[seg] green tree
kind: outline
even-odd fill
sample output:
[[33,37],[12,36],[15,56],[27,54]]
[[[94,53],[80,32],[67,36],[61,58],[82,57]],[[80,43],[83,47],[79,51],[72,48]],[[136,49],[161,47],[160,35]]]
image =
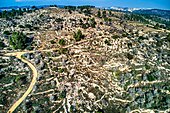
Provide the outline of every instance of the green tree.
[[130,60],[132,60],[134,56],[132,54],[128,53],[127,52],[126,57]]
[[3,34],[5,35],[9,35],[12,34],[8,31],[4,31]]
[[95,28],[96,22],[94,18],[93,18],[91,19],[90,20],[90,26],[93,28]]
[[72,12],[69,8],[68,10],[69,14],[72,14]]
[[22,25],[18,25],[19,28],[26,28]]
[[0,12],[0,18],[2,18],[2,12]]
[[23,8],[23,11],[26,12],[26,8]]
[[170,43],[170,32],[167,37],[167,39]]
[[35,6],[30,7],[34,10],[35,10],[39,9]]
[[6,18],[7,16],[7,11],[5,9],[2,13],[2,18]]
[[112,12],[113,11],[109,10],[109,16],[112,16]]
[[114,39],[116,39],[121,38],[117,35],[112,35],[113,40]]
[[158,23],[153,27],[156,29],[160,28],[159,27],[159,24]]
[[79,41],[84,38],[84,36],[81,31],[82,30],[78,30],[76,34],[75,32],[73,36],[77,42],[78,41]]
[[27,9],[27,13],[30,13],[31,11],[28,7]]
[[25,27],[31,29],[32,27],[30,24],[26,24]]
[[13,32],[13,33],[9,40],[10,45],[15,49],[25,49],[27,45],[27,39],[26,35],[25,35],[21,32]]
[[111,45],[110,41],[106,39],[104,42],[105,42],[105,44],[109,45],[107,46],[111,46]]
[[23,10],[22,12],[21,8],[19,8],[18,13],[18,15],[23,15]]
[[0,49],[5,47],[5,43],[4,45],[3,41],[0,40]]
[[64,39],[60,39],[59,42],[59,44],[63,46],[64,44],[65,46],[66,42]]
[[98,16],[100,19],[101,15],[100,9],[97,14],[97,18]]
[[105,18],[106,18],[106,13],[105,9],[102,13],[102,17]]
[[17,12],[16,11],[15,9],[12,9],[11,13],[11,17],[15,17]]

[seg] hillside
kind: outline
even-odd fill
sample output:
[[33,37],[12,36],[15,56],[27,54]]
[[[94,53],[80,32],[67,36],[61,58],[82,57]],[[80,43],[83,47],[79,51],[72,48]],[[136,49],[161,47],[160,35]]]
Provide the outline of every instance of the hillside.
[[[169,111],[170,105],[170,57],[170,31],[165,27],[155,26],[149,23],[144,23],[145,16],[141,15],[139,17],[132,14],[110,10],[98,9],[92,6],[69,6],[62,8],[52,6],[47,8],[39,9],[35,7],[28,9],[12,10],[12,12],[3,12],[0,17],[0,64],[0,111],[7,112],[13,105],[17,105],[15,110],[16,112],[57,113],[82,113],[86,112],[103,113],[121,113],[140,112],[144,113]],[[15,104],[25,93],[31,91],[19,105]],[[27,88],[32,84],[31,88]],[[36,70],[39,75],[36,75]]]

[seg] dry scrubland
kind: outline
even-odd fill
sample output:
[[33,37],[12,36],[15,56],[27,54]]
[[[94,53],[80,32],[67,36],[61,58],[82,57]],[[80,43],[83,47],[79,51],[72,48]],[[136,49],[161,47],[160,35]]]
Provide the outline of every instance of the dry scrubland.
[[[83,13],[87,9],[72,11],[66,9],[62,9],[51,7],[50,8],[40,9],[30,13],[26,13],[11,20],[0,19],[0,25],[1,33],[0,38],[6,46],[1,50],[0,69],[0,93],[0,111],[7,112],[12,105],[22,96],[29,86],[33,77],[33,73],[28,64],[23,62],[14,56],[5,56],[5,53],[14,53],[18,51],[26,53],[21,55],[21,57],[29,62],[37,69],[38,75],[36,82],[31,92],[21,104],[17,107],[16,112],[49,113],[53,112],[74,113],[92,112],[97,113],[121,113],[137,111],[138,112],[148,113],[152,110],[156,112],[167,111],[170,107],[170,87],[169,82],[170,78],[170,40],[168,36],[168,30],[160,29],[156,29],[151,26],[133,21],[129,21],[123,18],[124,13],[115,11],[101,10],[94,8],[90,9],[90,14]],[[22,31],[29,39],[33,38],[31,45],[23,50],[19,49],[15,50],[11,48],[9,41],[11,34],[7,35],[2,34],[5,31]],[[28,24],[32,27],[23,27]],[[99,10],[101,13],[101,17],[99,17]]]

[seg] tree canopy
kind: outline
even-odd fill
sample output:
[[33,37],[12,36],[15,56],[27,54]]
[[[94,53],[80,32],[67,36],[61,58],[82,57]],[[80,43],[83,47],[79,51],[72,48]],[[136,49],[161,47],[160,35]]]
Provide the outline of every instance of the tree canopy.
[[0,40],[0,49],[1,49],[5,47],[5,43],[4,45],[3,41]]
[[64,46],[66,43],[67,42],[63,39],[60,39],[59,42],[60,45]]
[[13,32],[13,33],[9,40],[10,45],[14,48],[12,49],[25,49],[27,46],[27,39],[26,35],[21,32]]
[[82,30],[78,30],[76,34],[75,32],[73,36],[77,42],[78,41],[79,41],[84,38],[84,36],[81,31]]
[[95,28],[96,22],[94,18],[91,18],[90,21],[90,26],[93,28]]
[[100,9],[97,13],[97,17],[99,17],[100,19],[101,15]]

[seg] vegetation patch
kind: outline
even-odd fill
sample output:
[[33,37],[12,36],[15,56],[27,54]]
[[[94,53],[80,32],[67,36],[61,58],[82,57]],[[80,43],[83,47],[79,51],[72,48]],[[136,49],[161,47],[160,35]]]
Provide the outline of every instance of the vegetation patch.
[[76,41],[81,41],[79,40],[84,39],[84,35],[82,34],[81,30],[78,30],[76,34],[75,31],[73,36]]

